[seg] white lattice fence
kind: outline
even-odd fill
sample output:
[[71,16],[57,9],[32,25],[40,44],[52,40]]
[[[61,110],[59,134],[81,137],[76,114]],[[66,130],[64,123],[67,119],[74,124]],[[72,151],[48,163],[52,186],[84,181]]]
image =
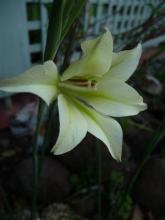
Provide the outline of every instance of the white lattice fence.
[[[85,10],[84,23],[84,30],[90,35],[98,35],[102,30],[102,28],[106,26],[110,28],[111,32],[116,36],[123,34],[140,25],[144,23],[149,17],[151,13],[151,5],[154,7],[160,4],[161,0],[88,0],[86,6]],[[151,44],[145,44],[148,46],[153,44],[155,45],[162,41],[165,41],[165,36],[161,36],[160,38],[154,39],[155,40],[149,43]],[[121,40],[117,40],[116,44],[118,44],[122,41]]]
[[154,5],[158,4],[161,0],[91,0],[87,2],[86,9],[87,7],[86,12],[90,15],[86,21],[85,20],[86,26],[86,30],[88,30],[91,26],[93,30],[94,28],[94,33],[98,33],[99,32],[102,25],[106,25],[112,29],[110,30],[114,33],[112,34],[117,34],[125,32],[141,24],[149,17],[151,9],[146,5],[150,3]]
[[[29,39],[29,54],[31,62],[31,63],[35,63],[39,61],[41,61],[43,52],[44,50],[46,40],[46,36],[48,21],[48,13],[46,8],[44,5],[45,3],[49,3],[51,1],[46,1],[28,0],[24,0],[26,1],[26,5],[27,23],[27,31]],[[34,11],[34,17],[33,14],[33,9]]]
[[[109,27],[116,39],[115,46],[119,46],[123,39],[116,37],[129,31],[134,28],[142,24],[147,20],[151,13],[151,9],[148,4],[155,6],[159,4],[161,0],[88,0],[85,7],[83,24],[84,30],[86,34],[91,36],[99,34],[105,26]],[[40,8],[40,20],[28,21],[28,30],[31,34],[37,30],[40,30],[42,34],[41,33],[42,39],[42,44],[38,43],[29,44],[29,48],[31,56],[31,61],[35,63],[35,59],[33,59],[33,54],[34,57],[42,51],[45,43],[46,37],[46,29],[48,21],[47,11],[44,5],[52,2],[52,0],[39,0]],[[38,0],[26,0],[26,6],[37,4]],[[150,45],[159,43],[159,39],[154,39],[150,44]],[[164,36],[161,40],[165,40]]]
[[[121,34],[131,30],[131,29],[136,27],[144,22],[150,16],[151,10],[148,4],[152,4],[155,6],[160,3],[161,0],[88,0],[85,7],[83,24],[84,30],[88,36],[98,35],[102,30],[105,26],[109,27],[113,34],[113,35],[117,36]],[[46,33],[48,21],[48,12],[46,9],[46,4],[51,4],[53,0],[25,0],[26,4],[27,18],[27,29],[29,38],[29,54],[31,63],[34,63],[42,59],[41,58],[42,54],[46,40]],[[40,15],[38,18],[28,20],[28,13],[31,13],[30,8],[32,9],[33,7],[38,9]],[[36,33],[40,34],[41,39],[37,42],[30,40]],[[116,37],[116,43],[117,47],[120,44],[122,40]],[[155,39],[155,44],[159,43]]]

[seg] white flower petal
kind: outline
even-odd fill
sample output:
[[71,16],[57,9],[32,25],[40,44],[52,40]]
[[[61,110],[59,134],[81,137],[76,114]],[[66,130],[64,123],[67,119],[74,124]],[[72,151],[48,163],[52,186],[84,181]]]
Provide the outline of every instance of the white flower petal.
[[102,82],[98,85],[98,89],[97,92],[98,96],[87,98],[88,99],[88,103],[92,105],[96,110],[101,112],[102,114],[109,115],[117,117],[124,116],[135,115],[139,113],[141,111],[145,110],[147,106],[145,105],[147,104],[143,103],[143,99],[134,88],[125,83],[122,83],[118,81],[105,81],[107,82]]
[[87,132],[87,123],[83,116],[70,100],[67,100],[66,96],[60,95],[59,94],[58,99],[59,116],[60,124],[60,129],[59,136],[55,145],[52,149],[52,152],[57,155],[65,153],[71,150],[78,145],[85,136]]
[[[38,96],[43,99],[46,103],[48,105],[53,101],[56,99],[57,95],[57,88],[55,86],[49,85],[41,85],[36,84],[32,85],[26,85],[20,86],[22,85],[12,86],[6,86],[3,88],[2,86],[2,90],[6,92],[10,92],[15,93],[19,92],[24,93],[22,92],[28,93],[32,93]],[[1,90],[1,86],[0,88]]]
[[41,65],[37,65],[31,68],[22,74],[18,76],[14,77],[10,79],[5,79],[0,81],[0,90],[7,92],[24,92],[33,93],[39,96],[48,104],[54,99],[56,98],[57,94],[57,89],[58,75],[56,66],[52,61],[48,61]]
[[128,50],[122,51],[118,53],[113,53],[112,65],[111,66],[108,72],[103,76],[102,80],[106,80],[104,81],[110,80],[114,80],[127,81],[128,79],[133,73],[136,69],[140,59],[142,51],[142,47],[141,44],[138,44],[138,46],[131,50]]
[[106,115],[118,117],[124,116],[135,115],[142,111],[146,109],[146,105],[143,101],[142,97],[131,87],[125,83],[124,82],[116,81],[107,81],[105,82],[100,82],[100,85],[95,89],[81,88],[77,86],[63,85],[62,89],[72,96],[77,97],[81,99],[90,105],[98,111],[103,114]]
[[110,152],[113,158],[120,161],[121,160],[122,146],[122,142],[123,136],[121,127],[119,123],[113,119],[109,117],[105,116],[103,116],[92,109],[83,105],[79,103],[77,103],[78,108],[82,109],[81,110],[81,111],[86,119],[88,124],[88,131],[103,142],[106,145]]
[[130,116],[138,114],[139,112],[144,110],[146,109],[146,105],[142,104],[136,105],[131,105],[123,103],[113,101],[109,100],[106,98],[97,97],[95,98],[88,99],[88,101],[95,109],[103,114],[108,115],[115,117],[119,117]]
[[112,59],[113,42],[111,34],[107,29],[104,34],[97,38],[93,40],[88,40],[82,43],[81,46],[84,53],[84,56],[79,60],[73,63],[68,67],[64,73],[61,78],[62,82],[73,77],[81,77],[92,78],[99,77],[106,73],[110,67]]
[[126,103],[135,105],[136,104],[143,104],[143,99],[135,89],[126,83],[118,81],[111,81],[101,82],[101,80],[97,87],[97,91],[106,94],[110,97],[112,97],[113,100]]

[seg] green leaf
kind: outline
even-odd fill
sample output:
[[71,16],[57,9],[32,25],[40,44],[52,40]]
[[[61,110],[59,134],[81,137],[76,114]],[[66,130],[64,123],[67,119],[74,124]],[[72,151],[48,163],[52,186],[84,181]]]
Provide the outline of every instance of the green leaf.
[[73,1],[67,0],[54,0],[52,7],[52,12],[50,18],[48,29],[47,40],[45,52],[44,56],[44,60],[53,60],[60,45],[76,18],[80,15],[81,10],[85,2],[84,0],[71,0]]
[[52,10],[49,22],[47,37],[46,47],[44,57],[44,61],[52,59],[52,61],[54,57],[58,47],[58,42],[60,41],[62,28],[62,16],[64,8],[65,0],[54,0],[52,7]]
[[81,11],[85,2],[84,0],[73,0],[71,5],[71,1],[68,0],[66,4],[66,6],[64,10],[64,16],[63,21],[64,23],[62,31],[62,35],[64,35],[65,36],[71,26],[78,16],[80,16]]

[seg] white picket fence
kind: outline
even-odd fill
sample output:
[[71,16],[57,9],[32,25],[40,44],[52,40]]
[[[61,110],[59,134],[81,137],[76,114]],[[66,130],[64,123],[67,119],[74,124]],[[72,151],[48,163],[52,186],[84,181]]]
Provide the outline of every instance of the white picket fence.
[[[1,0],[0,3],[0,72],[0,78],[6,77],[10,75],[21,73],[24,70],[40,60],[44,49],[46,38],[46,33],[48,21],[48,13],[45,5],[52,2],[52,0]],[[151,10],[148,4],[156,5],[160,3],[161,0],[88,0],[84,12],[83,28],[87,35],[93,36],[99,34],[104,26],[108,26],[115,36],[119,34],[124,33],[141,24],[149,17]],[[33,7],[38,7],[40,17],[36,20],[29,19],[29,8]],[[159,38],[155,39],[146,46],[157,45],[157,44],[165,40],[165,36],[164,35]],[[34,35],[40,35],[40,41],[36,43]]]

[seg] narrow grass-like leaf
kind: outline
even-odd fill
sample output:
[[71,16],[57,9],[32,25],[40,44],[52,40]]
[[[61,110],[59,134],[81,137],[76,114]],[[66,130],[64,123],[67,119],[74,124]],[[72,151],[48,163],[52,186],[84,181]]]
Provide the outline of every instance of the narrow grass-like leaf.
[[66,2],[66,0],[54,0],[52,7],[52,10],[49,22],[47,37],[46,47],[44,57],[44,61],[52,59],[53,60],[55,55],[58,48],[58,45],[60,41],[62,29],[62,18],[64,10],[64,6]]
[[62,31],[62,36],[65,36],[68,31],[70,27],[78,16],[80,15],[82,9],[85,2],[84,0],[73,0],[73,1],[72,5],[70,1],[67,1],[67,3],[64,10],[64,15],[63,19],[64,23]]
[[76,18],[80,15],[81,10],[85,2],[84,0],[71,0],[73,1],[67,0],[54,0],[52,7],[52,12],[50,18],[50,20],[48,30],[47,40],[45,54],[44,56],[44,60],[48,60],[52,59],[53,60],[60,45]]

